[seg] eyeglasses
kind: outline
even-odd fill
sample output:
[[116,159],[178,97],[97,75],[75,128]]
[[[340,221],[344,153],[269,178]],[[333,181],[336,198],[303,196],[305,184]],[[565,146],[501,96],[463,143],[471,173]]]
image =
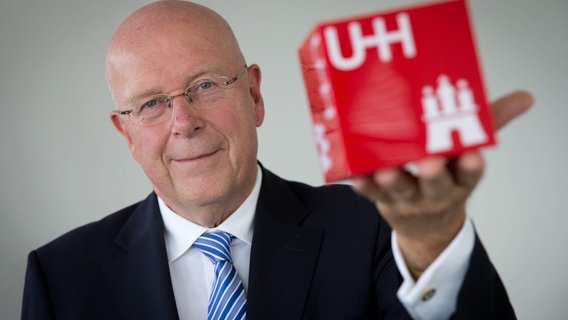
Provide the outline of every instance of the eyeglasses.
[[129,116],[132,122],[140,126],[152,126],[168,120],[171,116],[174,97],[185,96],[187,102],[197,108],[203,109],[213,106],[215,101],[225,97],[226,93],[223,89],[227,88],[238,80],[247,71],[248,67],[246,65],[237,75],[231,78],[224,76],[210,75],[205,78],[199,79],[192,83],[181,93],[173,96],[162,94],[152,95],[138,99],[131,104],[131,108],[127,110],[116,110],[120,115]]

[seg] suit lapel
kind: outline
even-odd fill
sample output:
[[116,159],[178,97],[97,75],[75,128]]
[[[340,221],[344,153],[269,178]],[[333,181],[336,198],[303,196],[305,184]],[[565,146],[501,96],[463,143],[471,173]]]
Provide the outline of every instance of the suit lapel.
[[323,235],[322,228],[300,226],[301,222],[309,212],[299,201],[285,182],[268,171],[264,169],[262,185],[255,215],[254,236],[251,252],[247,315],[247,319],[300,319],[307,298]]
[[167,256],[165,248],[163,232],[163,225],[159,211],[156,195],[152,194],[135,209],[115,238],[116,250],[115,258],[104,267],[110,295],[115,304],[121,319],[178,319],[177,310],[170,277]]
[[[254,234],[250,265],[248,293],[247,319],[300,319],[307,299],[323,236],[323,229],[315,227],[301,226],[301,222],[309,213],[289,188],[286,182],[263,168],[263,180],[255,217]],[[173,293],[163,235],[163,223],[160,215],[156,197],[153,193],[135,209],[115,238],[116,250],[111,254],[115,257],[104,268],[110,296],[114,302],[121,319],[178,319],[177,310]]]

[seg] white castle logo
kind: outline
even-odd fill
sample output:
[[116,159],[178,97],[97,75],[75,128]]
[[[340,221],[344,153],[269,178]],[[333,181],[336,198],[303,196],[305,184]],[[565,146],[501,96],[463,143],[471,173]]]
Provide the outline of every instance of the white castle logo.
[[453,147],[452,132],[457,132],[463,147],[472,146],[482,144],[488,141],[488,137],[481,124],[478,114],[478,107],[475,103],[472,91],[468,83],[464,78],[457,81],[457,89],[452,85],[448,76],[441,74],[438,78],[438,85],[436,89],[431,86],[424,86],[422,90],[422,97],[421,102],[423,110],[423,115],[422,119],[425,123],[427,128],[427,136],[426,149],[427,153],[437,153],[451,150]]

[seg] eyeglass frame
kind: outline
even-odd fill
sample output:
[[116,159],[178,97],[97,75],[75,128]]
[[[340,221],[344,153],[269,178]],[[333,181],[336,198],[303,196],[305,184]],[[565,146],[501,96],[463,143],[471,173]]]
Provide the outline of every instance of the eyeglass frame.
[[[207,78],[201,79],[194,81],[187,86],[182,93],[176,95],[158,94],[148,97],[148,98],[152,97],[156,98],[159,97],[166,98],[167,106],[170,110],[173,108],[173,100],[177,97],[181,96],[185,96],[188,104],[192,104],[191,95],[192,93],[190,89],[203,80],[208,80],[214,83],[224,89],[233,84],[241,78],[248,70],[249,66],[245,65],[241,71],[236,75],[223,82],[218,82]],[[125,110],[121,110],[117,108],[113,111],[122,116],[129,116],[129,119],[134,123],[139,125],[142,123],[135,120],[131,117],[135,116],[135,112],[134,108],[129,109]],[[139,109],[138,114],[141,112],[142,108]]]

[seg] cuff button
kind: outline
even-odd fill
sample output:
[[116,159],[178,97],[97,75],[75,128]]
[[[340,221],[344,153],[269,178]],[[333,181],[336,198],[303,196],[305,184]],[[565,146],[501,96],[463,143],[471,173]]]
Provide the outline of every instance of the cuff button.
[[422,293],[421,300],[425,302],[429,300],[435,295],[436,291],[436,289],[432,287],[429,287]]

